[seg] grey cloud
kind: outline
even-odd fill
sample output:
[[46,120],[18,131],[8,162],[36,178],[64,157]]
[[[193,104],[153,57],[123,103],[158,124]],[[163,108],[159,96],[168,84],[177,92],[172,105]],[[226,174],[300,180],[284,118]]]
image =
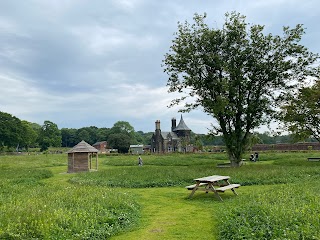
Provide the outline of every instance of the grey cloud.
[[[161,62],[168,51],[177,28],[177,22],[191,21],[194,13],[207,13],[209,24],[214,27],[222,27],[225,12],[235,10],[247,16],[249,22],[266,25],[266,32],[279,34],[283,25],[293,26],[298,23],[303,23],[307,29],[303,41],[312,51],[320,51],[317,41],[319,37],[318,28],[319,16],[318,11],[320,3],[314,0],[305,2],[284,0],[260,1],[243,0],[219,1],[166,0],[162,1],[132,0],[70,0],[66,1],[36,0],[24,1],[13,0],[0,2],[0,80],[3,86],[0,92],[0,111],[7,111],[23,119],[40,123],[48,119],[57,123],[59,127],[76,127],[90,125],[111,127],[116,120],[127,120],[138,130],[153,131],[155,119],[159,119],[169,127],[171,117],[179,117],[178,108],[166,108],[170,101],[176,95],[168,94],[166,86],[167,77],[161,67]],[[190,128],[197,132],[205,133],[213,119],[200,111],[195,111],[183,116]],[[88,115],[88,108],[92,110]]]

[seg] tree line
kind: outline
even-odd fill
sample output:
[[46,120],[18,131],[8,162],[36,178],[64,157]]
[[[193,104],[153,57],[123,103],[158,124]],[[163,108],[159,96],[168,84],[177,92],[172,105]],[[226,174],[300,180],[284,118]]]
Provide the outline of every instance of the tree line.
[[8,113],[0,112],[0,151],[8,150],[9,151],[18,151],[23,149],[27,151],[31,148],[40,148],[40,151],[46,151],[50,147],[73,147],[82,140],[87,142],[92,145],[93,144],[100,141],[107,141],[109,146],[116,149],[120,152],[128,152],[130,144],[150,144],[150,140],[153,133],[145,133],[141,131],[136,132],[132,126],[127,121],[118,121],[110,128],[100,128],[93,126],[76,129],[74,128],[65,128],[59,129],[56,123],[47,120],[41,125],[22,120]]
[[92,145],[97,142],[103,141],[107,141],[110,148],[118,149],[119,152],[124,153],[128,152],[129,146],[132,144],[140,144],[149,145],[151,140],[152,132],[145,133],[142,131],[135,131],[134,127],[131,126],[129,122],[123,121],[118,121],[110,128],[99,128],[95,126],[85,127],[79,129],[71,128],[62,128],[61,131],[62,142],[61,143],[63,147],[71,147],[75,145],[80,141],[83,140],[87,142]]
[[[45,151],[50,147],[65,147],[70,148],[74,146],[82,140],[87,142],[92,145],[97,142],[103,141],[107,141],[109,147],[117,149],[122,153],[128,152],[130,144],[137,144],[150,145],[153,132],[134,131],[136,130],[131,126],[129,122],[123,121],[118,121],[110,128],[105,127],[99,128],[95,126],[83,127],[78,129],[74,128],[63,128],[59,129],[55,123],[47,120],[41,125],[23,120],[4,112],[0,112],[0,151],[16,151],[23,150],[27,151],[31,148],[40,148],[40,151]],[[251,137],[251,141],[252,145],[259,143],[264,144],[289,143],[296,141],[296,135],[291,134],[287,135],[274,135],[269,132],[260,133],[256,132]],[[202,150],[204,146],[225,146],[223,135],[216,136],[209,134],[198,134],[191,132],[191,142],[197,149]],[[313,138],[307,138],[306,141],[317,141]]]

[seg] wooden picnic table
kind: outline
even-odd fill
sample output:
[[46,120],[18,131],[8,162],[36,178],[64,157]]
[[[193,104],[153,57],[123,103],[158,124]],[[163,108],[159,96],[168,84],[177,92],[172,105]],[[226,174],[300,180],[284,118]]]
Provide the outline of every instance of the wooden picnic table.
[[196,183],[192,185],[185,187],[189,190],[193,190],[192,191],[189,197],[190,199],[194,194],[196,190],[205,191],[206,193],[210,192],[214,192],[214,193],[222,202],[223,200],[221,197],[218,192],[224,192],[229,189],[236,195],[238,195],[235,190],[235,188],[239,188],[241,184],[230,184],[229,179],[231,178],[228,176],[224,176],[214,175],[212,176],[205,177],[194,179]]

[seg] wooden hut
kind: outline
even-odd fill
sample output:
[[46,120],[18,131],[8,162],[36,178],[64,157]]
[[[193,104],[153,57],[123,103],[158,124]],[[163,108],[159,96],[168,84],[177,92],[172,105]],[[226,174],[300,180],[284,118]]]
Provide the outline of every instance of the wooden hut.
[[[68,173],[79,172],[94,170],[98,170],[98,150],[89,144],[84,141],[81,141],[81,142],[68,151],[67,150],[68,158]],[[95,156],[95,162],[93,165],[93,159]]]

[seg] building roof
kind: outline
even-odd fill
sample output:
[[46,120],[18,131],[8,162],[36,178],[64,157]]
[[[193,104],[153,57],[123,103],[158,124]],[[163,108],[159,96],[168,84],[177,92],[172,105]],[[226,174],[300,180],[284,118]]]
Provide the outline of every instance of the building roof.
[[161,134],[163,138],[164,139],[168,139],[169,135],[175,140],[175,139],[179,139],[179,138],[176,133],[172,132],[161,132]]
[[97,142],[93,144],[93,146],[103,144],[105,143],[106,145],[107,141],[99,141],[101,142]]
[[179,123],[177,127],[174,129],[172,130],[175,131],[186,130],[191,131],[191,129],[187,127],[187,126],[184,121],[182,116],[181,114],[181,118]]
[[142,148],[144,146],[142,145],[130,145],[130,148]]
[[97,152],[95,153],[99,152],[98,150],[89,144],[82,140],[82,141],[75,146],[71,149],[66,153],[75,153],[77,152],[78,153],[82,152],[80,153],[88,153]]

